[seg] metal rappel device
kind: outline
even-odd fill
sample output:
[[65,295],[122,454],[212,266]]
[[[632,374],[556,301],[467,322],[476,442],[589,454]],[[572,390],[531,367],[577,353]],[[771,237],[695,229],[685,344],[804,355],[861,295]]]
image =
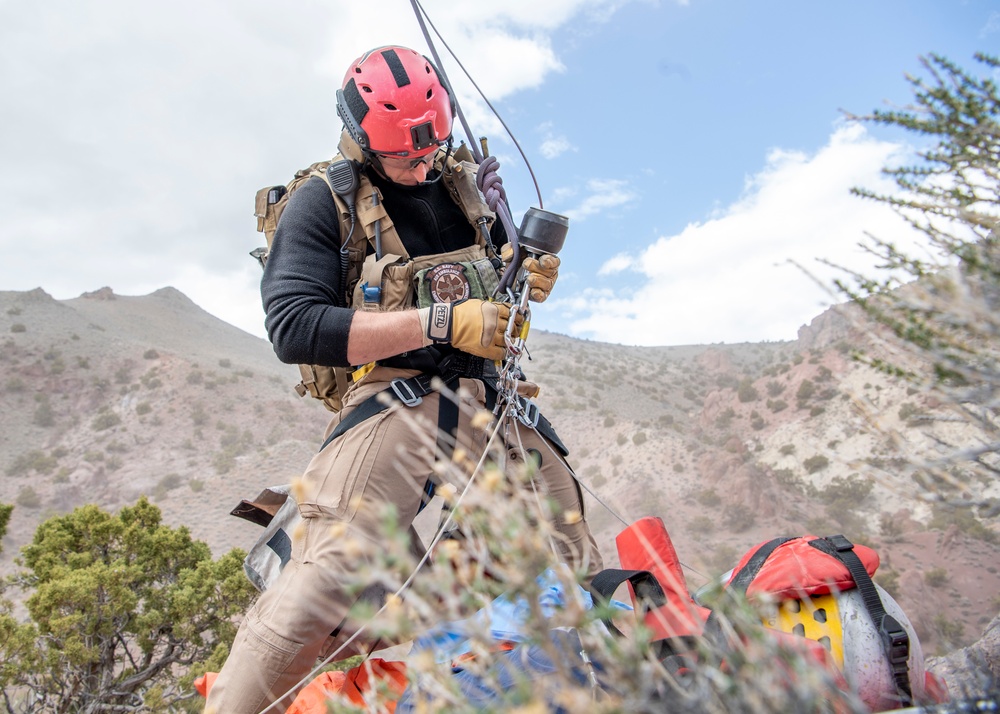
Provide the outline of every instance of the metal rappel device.
[[[510,300],[511,312],[505,337],[507,353],[499,373],[497,415],[504,406],[512,406],[523,423],[533,426],[537,416],[537,409],[532,410],[530,404],[523,404],[516,397],[517,382],[521,376],[520,363],[521,356],[526,353],[525,342],[530,326],[529,288],[526,283],[526,272],[522,267],[524,260],[529,257],[539,259],[545,255],[557,255],[563,246],[568,229],[568,218],[540,208],[531,207],[525,214],[520,227],[516,234],[509,237],[514,251],[510,262],[501,278],[498,291],[504,291]],[[517,314],[523,317],[521,328],[517,329]]]
[[[478,167],[477,184],[488,204],[502,223],[513,251],[511,260],[500,279],[494,298],[510,300],[511,314],[505,337],[507,354],[499,371],[498,398],[495,414],[499,415],[507,408],[512,408],[523,423],[533,426],[537,423],[538,409],[532,403],[517,399],[516,387],[520,377],[520,358],[525,352],[525,344],[530,322],[529,294],[521,264],[527,256],[538,258],[546,254],[556,255],[561,249],[568,231],[568,218],[546,210],[542,206],[541,193],[529,162],[513,134],[488,100],[466,71],[467,76],[504,127],[522,156],[535,184],[540,206],[530,208],[523,217],[520,229],[515,229],[507,203],[504,189],[497,173],[499,162],[488,153],[483,137],[482,150],[477,146],[458,99],[454,97],[457,117],[470,141],[469,148]],[[412,8],[438,70],[447,83],[447,75],[425,21],[425,14],[418,0],[411,0]],[[515,335],[517,315],[524,317],[521,328]]]

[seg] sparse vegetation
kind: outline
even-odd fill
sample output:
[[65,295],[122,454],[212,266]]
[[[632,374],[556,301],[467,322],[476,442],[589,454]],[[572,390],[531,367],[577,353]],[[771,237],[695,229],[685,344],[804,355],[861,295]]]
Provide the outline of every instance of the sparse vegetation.
[[816,473],[828,467],[830,463],[828,457],[821,454],[816,454],[804,460],[803,465],[807,472],[807,473],[812,474]]
[[949,581],[947,569],[940,567],[929,569],[924,574],[924,582],[928,585],[934,588],[941,588]]
[[121,424],[121,417],[108,408],[104,408],[94,418],[91,423],[92,428],[96,431],[103,431],[112,428]]

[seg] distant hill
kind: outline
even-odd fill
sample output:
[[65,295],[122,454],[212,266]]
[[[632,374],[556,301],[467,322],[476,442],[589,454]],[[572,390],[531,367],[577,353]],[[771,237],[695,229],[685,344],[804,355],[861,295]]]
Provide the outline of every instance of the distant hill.
[[[837,309],[818,315],[793,342],[647,348],[603,344],[535,330],[529,338],[528,376],[543,386],[539,402],[572,451],[571,459],[580,477],[615,513],[589,497],[589,514],[608,562],[614,560],[613,538],[625,521],[652,514],[664,518],[693,587],[731,567],[745,550],[776,535],[844,533],[853,540],[874,545],[883,558],[879,578],[914,620],[926,650],[933,652],[973,641],[1000,608],[998,521],[945,513],[924,499],[899,454],[929,450],[964,438],[956,424],[929,419],[941,405],[850,359],[849,351],[866,340]],[[297,368],[277,362],[269,344],[209,315],[172,287],[139,297],[123,297],[105,288],[71,300],[55,300],[42,290],[0,293],[0,470],[0,501],[17,505],[0,557],[0,571],[11,573],[15,556],[44,518],[90,502],[112,510],[148,494],[172,525],[186,525],[218,555],[233,547],[249,548],[260,529],[226,514],[237,502],[266,486],[287,483],[301,472],[320,443],[329,415],[318,402],[296,397]],[[963,498],[1000,498],[997,483],[962,483]]]

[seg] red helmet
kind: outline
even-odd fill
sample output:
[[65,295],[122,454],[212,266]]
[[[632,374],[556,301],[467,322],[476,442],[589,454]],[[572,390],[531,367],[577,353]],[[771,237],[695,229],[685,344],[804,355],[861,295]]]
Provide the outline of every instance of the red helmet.
[[416,51],[398,46],[386,46],[369,51],[353,62],[346,73],[342,88],[337,91],[337,110],[348,131],[364,152],[405,157],[418,157],[428,154],[450,138],[456,107],[450,88],[431,62]]

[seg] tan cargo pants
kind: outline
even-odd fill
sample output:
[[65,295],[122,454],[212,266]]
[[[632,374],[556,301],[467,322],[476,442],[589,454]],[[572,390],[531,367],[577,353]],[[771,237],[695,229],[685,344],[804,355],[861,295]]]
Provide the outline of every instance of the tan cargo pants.
[[[242,623],[229,657],[210,692],[205,711],[220,714],[257,713],[296,686],[310,672],[321,652],[332,652],[329,634],[340,627],[334,647],[356,631],[343,622],[355,599],[345,594],[340,579],[359,565],[352,539],[377,545],[380,541],[381,513],[385,504],[395,505],[401,527],[407,527],[416,515],[435,460],[439,395],[435,391],[414,408],[397,405],[354,426],[315,456],[304,474],[306,493],[300,504],[304,527],[293,542],[292,556],[276,583],[262,594]],[[539,450],[543,462],[536,480],[545,494],[563,511],[583,511],[582,492],[561,457],[537,432],[522,427],[519,448]],[[601,556],[585,518],[570,524],[558,520],[560,559],[593,575],[602,568]],[[343,411],[333,419],[328,434],[350,411],[368,397],[388,387],[389,380],[415,373],[380,368],[350,393]],[[461,409],[459,421],[458,442],[473,454],[482,453],[488,435],[474,432],[467,409]],[[469,407],[485,405],[486,390],[481,381],[462,379],[460,385],[472,395],[464,400]],[[295,696],[287,696],[270,711],[283,712]],[[336,537],[330,533],[335,523],[348,531]],[[341,653],[345,657],[358,651],[352,648]],[[423,422],[423,429],[415,426],[414,419]],[[521,455],[509,448],[511,457]]]

